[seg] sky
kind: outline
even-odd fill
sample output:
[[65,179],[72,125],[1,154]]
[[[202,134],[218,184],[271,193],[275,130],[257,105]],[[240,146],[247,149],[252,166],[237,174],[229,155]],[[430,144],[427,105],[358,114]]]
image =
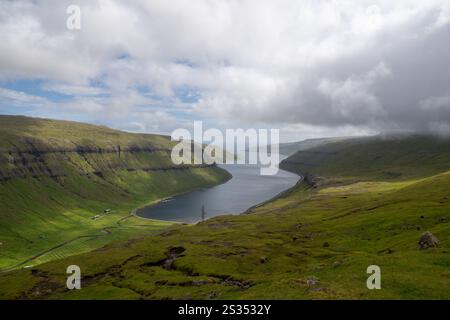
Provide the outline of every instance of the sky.
[[[283,142],[319,137],[361,135],[395,131],[432,132],[450,135],[450,2],[446,0],[353,0],[277,0],[170,0],[96,0],[11,1],[0,0],[0,114],[12,114],[72,120],[105,125],[126,131],[170,134],[175,128],[191,128],[194,120],[203,120],[206,128],[280,128]],[[67,29],[68,5],[78,5],[81,13],[80,30]]]

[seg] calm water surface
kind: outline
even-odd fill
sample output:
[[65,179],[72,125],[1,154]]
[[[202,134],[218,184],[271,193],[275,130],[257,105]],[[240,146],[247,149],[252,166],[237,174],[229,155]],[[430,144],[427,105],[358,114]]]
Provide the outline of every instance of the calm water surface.
[[201,220],[202,206],[205,208],[207,218],[225,214],[238,214],[243,212],[253,206],[270,199],[285,190],[295,185],[298,181],[300,177],[297,175],[280,169],[276,176],[261,176],[259,166],[253,165],[221,165],[222,168],[230,172],[234,177],[224,184],[202,190],[191,192],[177,196],[153,206],[148,206],[137,211],[137,214],[142,217],[153,219],[185,222],[192,223]]

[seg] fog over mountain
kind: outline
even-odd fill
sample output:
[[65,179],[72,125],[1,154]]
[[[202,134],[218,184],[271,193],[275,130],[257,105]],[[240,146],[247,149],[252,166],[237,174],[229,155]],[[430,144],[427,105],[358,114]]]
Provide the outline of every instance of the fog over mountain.
[[[204,120],[211,127],[278,127],[287,140],[324,136],[355,135],[388,131],[410,131],[450,133],[450,2],[443,0],[351,1],[160,1],[66,0],[60,1],[1,1],[0,6],[0,113],[17,114],[87,121],[132,131],[167,133],[180,126],[190,127],[193,120]],[[70,3],[81,7],[81,30],[70,30],[66,27],[67,7]]]

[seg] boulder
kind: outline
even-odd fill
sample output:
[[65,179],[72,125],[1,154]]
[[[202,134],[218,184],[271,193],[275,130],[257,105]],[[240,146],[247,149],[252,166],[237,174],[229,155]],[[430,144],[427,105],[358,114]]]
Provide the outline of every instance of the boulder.
[[311,277],[310,277],[306,280],[306,284],[311,287],[311,286],[315,286],[320,280],[317,278],[313,276]]
[[431,232],[427,231],[421,235],[419,242],[420,250],[428,249],[429,248],[436,247],[439,245],[439,241]]

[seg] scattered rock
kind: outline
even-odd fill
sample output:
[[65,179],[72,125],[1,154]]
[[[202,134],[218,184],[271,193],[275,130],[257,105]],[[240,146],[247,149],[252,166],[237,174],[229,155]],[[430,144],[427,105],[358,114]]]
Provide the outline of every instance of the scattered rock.
[[245,281],[236,280],[230,277],[229,277],[223,281],[222,284],[232,286],[237,286],[241,288],[242,289],[248,289],[252,285],[250,281],[243,280]]
[[439,241],[431,232],[427,231],[421,235],[419,242],[420,250],[422,250],[427,249],[432,247],[436,247],[439,245]]
[[317,278],[313,276],[314,277],[311,277],[306,280],[306,284],[309,286],[315,286],[320,280]]
[[187,283],[187,286],[200,286],[207,285],[215,282],[211,281],[212,280],[194,280],[192,281]]
[[330,245],[328,242],[324,242],[323,245],[323,247],[327,248],[331,246]]
[[162,263],[162,266],[163,268],[168,270],[173,269],[173,265],[176,259],[181,256],[186,249],[183,247],[170,247],[166,253],[167,257]]

